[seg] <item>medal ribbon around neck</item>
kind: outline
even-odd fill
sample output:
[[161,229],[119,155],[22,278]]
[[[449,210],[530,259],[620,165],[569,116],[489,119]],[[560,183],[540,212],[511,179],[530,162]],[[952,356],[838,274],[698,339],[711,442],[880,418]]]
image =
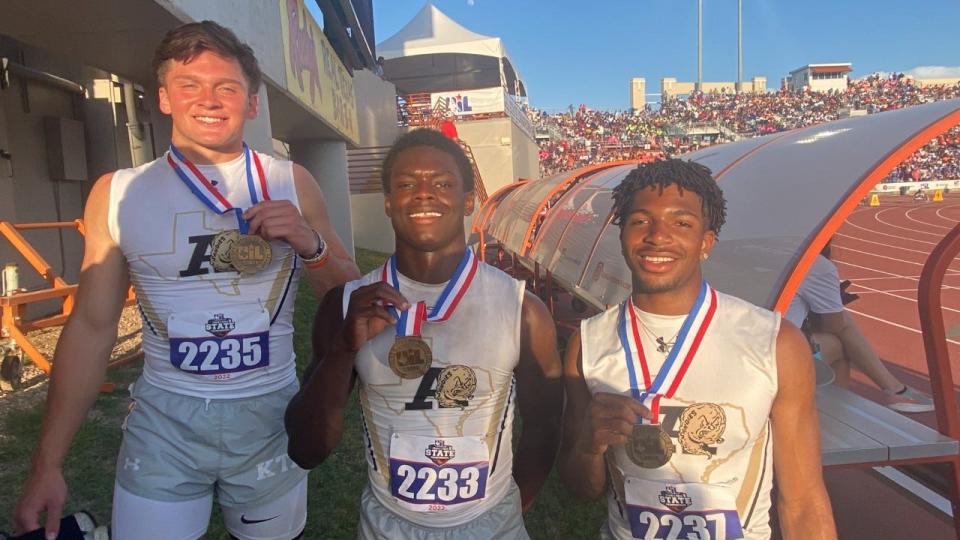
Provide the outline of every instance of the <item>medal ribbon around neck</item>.
[[[453,275],[446,285],[432,310],[428,314],[426,308],[426,302],[422,301],[417,302],[407,310],[400,310],[391,305],[386,306],[397,320],[396,329],[398,336],[420,336],[422,322],[439,323],[445,321],[450,318],[469,287],[478,269],[479,261],[471,249],[467,247]],[[394,254],[382,268],[382,280],[400,291],[400,286],[396,265],[396,258]]]
[[[675,343],[656,376],[651,381],[651,375],[643,349],[637,318],[632,301],[632,297],[628,297],[621,305],[618,327],[618,334],[625,354],[632,396],[651,411],[653,420],[638,418],[638,424],[657,424],[659,416],[659,404],[661,396],[671,398],[677,390],[691,363],[714,316],[717,305],[716,293],[706,282],[702,281],[699,293],[693,306],[682,324]],[[637,378],[639,372],[642,377],[642,381]]]
[[[233,211],[237,218],[240,234],[247,234],[249,229],[249,222],[242,217],[242,210],[234,207],[208,179],[203,174],[198,167],[182,154],[172,143],[167,158],[168,163],[178,176],[198,199],[214,212],[220,215]],[[270,200],[269,194],[262,165],[257,154],[250,149],[245,142],[243,146],[247,184],[252,206],[263,200]],[[256,167],[259,178],[255,181],[251,167]]]

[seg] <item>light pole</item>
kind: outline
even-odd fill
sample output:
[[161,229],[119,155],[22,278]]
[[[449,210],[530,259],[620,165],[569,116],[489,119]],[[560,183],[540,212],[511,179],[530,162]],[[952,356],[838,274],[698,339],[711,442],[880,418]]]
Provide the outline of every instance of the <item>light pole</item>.
[[702,84],[702,10],[702,0],[698,0],[698,32],[697,55],[697,79],[696,90],[701,92]]
[[743,87],[743,73],[742,42],[742,0],[738,0],[737,5],[738,9],[737,30],[737,73],[737,87],[736,89],[737,93],[741,92]]

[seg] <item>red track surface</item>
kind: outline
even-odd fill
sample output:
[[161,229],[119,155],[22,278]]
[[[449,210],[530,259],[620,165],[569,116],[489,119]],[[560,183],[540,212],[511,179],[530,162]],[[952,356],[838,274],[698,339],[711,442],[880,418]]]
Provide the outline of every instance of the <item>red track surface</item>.
[[[858,207],[834,237],[832,256],[842,278],[853,281],[849,291],[860,295],[860,299],[847,306],[868,339],[893,373],[903,381],[926,392],[930,390],[927,365],[920,330],[917,302],[918,280],[923,266],[933,248],[960,220],[960,195],[947,195],[943,203],[918,203],[907,197],[881,197],[881,207]],[[944,520],[943,516],[925,511],[899,489],[892,487],[871,472],[862,470],[827,470],[825,478],[832,501],[840,538],[938,539],[954,538],[952,524]],[[943,312],[949,340],[948,347],[952,360],[960,359],[960,262],[955,259],[945,277],[942,294]],[[880,400],[881,392],[862,374],[854,372],[851,389],[871,399]],[[908,415],[932,427],[936,427],[934,413]],[[952,361],[952,371],[955,387],[960,378],[960,361]]]
[[[923,266],[933,248],[960,220],[960,195],[948,195],[943,203],[917,203],[908,197],[889,197],[881,199],[881,207],[859,207],[848,219],[834,238],[832,257],[837,265],[841,278],[853,281],[849,291],[860,295],[860,299],[847,306],[870,341],[891,369],[902,381],[929,392],[928,370],[921,336],[917,303],[918,280]],[[960,358],[960,331],[950,332],[952,328],[960,329],[960,261],[954,261],[946,274],[942,294],[943,312],[948,334],[954,335],[947,344],[952,358]],[[867,397],[877,399],[881,396],[873,384],[861,374],[855,374],[853,388]],[[935,422],[933,413],[910,416],[932,426]],[[954,382],[960,382],[960,363],[954,361],[952,368]]]

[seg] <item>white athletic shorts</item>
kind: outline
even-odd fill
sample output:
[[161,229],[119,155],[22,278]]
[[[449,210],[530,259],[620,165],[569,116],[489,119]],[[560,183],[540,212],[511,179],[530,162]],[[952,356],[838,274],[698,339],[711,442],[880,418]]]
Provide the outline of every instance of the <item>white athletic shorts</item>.
[[487,540],[491,539],[506,540],[530,540],[524,525],[519,487],[512,483],[504,499],[484,513],[470,521],[459,526],[444,528],[435,528],[418,525],[398,516],[382,505],[370,491],[369,485],[365,489],[361,497],[360,520],[358,527],[358,540]]
[[289,540],[301,532],[306,520],[306,472],[288,458],[283,418],[286,406],[298,389],[298,382],[266,395],[243,399],[209,400],[175,394],[140,380],[133,386],[131,410],[123,425],[123,440],[118,458],[113,517],[114,539],[144,539],[194,540],[206,531],[214,494],[222,507],[227,527],[237,538]]

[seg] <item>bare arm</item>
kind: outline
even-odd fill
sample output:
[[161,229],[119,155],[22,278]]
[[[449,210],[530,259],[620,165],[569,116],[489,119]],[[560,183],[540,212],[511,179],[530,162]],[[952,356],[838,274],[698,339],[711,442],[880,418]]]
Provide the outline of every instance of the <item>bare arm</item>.
[[83,258],[75,306],[63,330],[56,349],[39,444],[34,454],[32,469],[16,511],[16,524],[21,531],[38,529],[40,512],[47,510],[47,531],[56,531],[66,494],[62,473],[62,465],[71,442],[97,396],[117,334],[117,325],[126,295],[129,281],[126,260],[110,236],[107,227],[107,215],[112,175],[105,175],[96,182],[87,201],[84,217],[86,232]]
[[814,392],[814,372],[807,343],[800,331],[787,321],[783,321],[777,340],[778,393],[774,400],[771,412],[773,430],[775,478],[778,484],[778,512],[784,539],[835,539],[836,535],[830,502],[822,478],[818,420]]
[[293,174],[300,210],[290,201],[284,200],[263,201],[246,211],[244,217],[249,220],[251,234],[258,234],[268,240],[278,239],[286,241],[300,255],[306,258],[312,257],[318,250],[319,244],[315,231],[324,239],[330,254],[327,263],[319,268],[304,270],[315,294],[320,299],[331,289],[361,276],[359,270],[330,223],[325,200],[318,184],[309,172],[301,166],[293,163]]
[[562,367],[557,348],[555,324],[549,312],[540,299],[527,291],[522,308],[521,337],[521,350],[519,362],[516,370],[519,411],[522,419],[522,431],[514,464],[513,475],[520,489],[523,511],[527,511],[546,480],[555,460],[560,437],[560,423],[563,405]]
[[563,439],[561,445],[559,471],[561,479],[568,489],[577,497],[586,500],[592,500],[602,495],[606,486],[605,453],[611,445],[624,444],[632,431],[638,415],[649,418],[651,413],[631,397],[608,393],[597,393],[591,396],[582,373],[581,340],[578,332],[573,335],[568,343],[564,363],[564,377],[567,401],[564,411]]
[[355,381],[354,362],[356,353],[363,344],[395,321],[381,303],[394,304],[406,309],[406,302],[397,290],[384,283],[380,282],[357,289],[351,296],[349,309],[345,320],[341,317],[343,288],[337,288],[326,295],[315,318],[313,336],[313,360],[305,371],[302,387],[289,403],[285,415],[285,427],[289,438],[288,453],[293,461],[303,468],[308,469],[318,466],[334,451],[343,434],[343,414]]

